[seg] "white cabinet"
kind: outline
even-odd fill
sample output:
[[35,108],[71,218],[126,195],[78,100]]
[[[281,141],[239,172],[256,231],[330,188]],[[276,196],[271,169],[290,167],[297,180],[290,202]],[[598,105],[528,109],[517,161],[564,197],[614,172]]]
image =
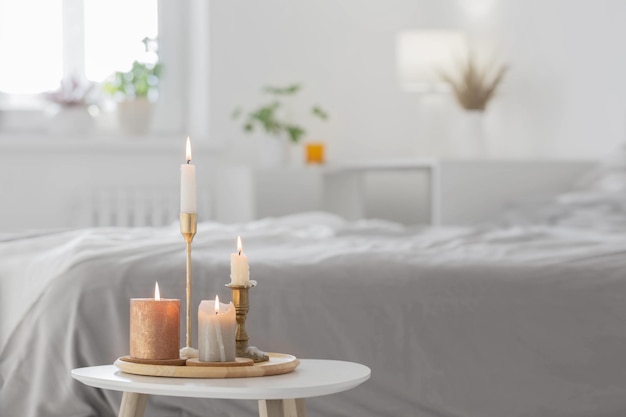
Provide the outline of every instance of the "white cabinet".
[[215,218],[219,221],[230,223],[242,222],[267,217],[273,217],[287,215],[307,211],[324,210],[322,198],[323,187],[322,168],[314,166],[308,167],[258,168],[252,168],[245,166],[222,167],[215,176],[215,189],[214,208]]
[[326,167],[323,172],[323,206],[328,210],[351,220],[363,218],[382,218],[408,224],[426,224],[435,223],[438,215],[436,194],[438,165],[435,159],[414,159],[407,160],[367,161],[334,165]]
[[244,166],[225,168],[216,175],[215,218],[220,221],[233,223],[310,211],[329,211],[350,220],[372,217],[383,218],[410,223],[429,223],[432,211],[430,194],[432,166],[421,162],[417,170],[414,165],[388,167],[384,164],[351,164],[274,168],[252,168]]
[[383,218],[408,224],[431,223],[436,211],[434,207],[433,189],[436,161],[423,159],[415,161],[398,161],[333,164],[322,166],[285,167],[281,168],[253,168],[242,166],[221,169],[216,177],[215,216],[217,220],[232,223],[268,217],[288,215],[308,211],[322,210],[337,214],[349,220],[365,218]]
[[366,218],[381,218],[408,224],[465,225],[490,220],[507,209],[516,205],[542,201],[549,196],[567,189],[594,164],[590,161],[544,160],[444,160],[424,159],[368,161],[312,167],[264,169],[242,167],[230,169],[222,173],[227,180],[221,179],[216,195],[216,219],[228,222],[245,221],[270,216],[277,216],[312,210],[326,210],[351,220]]

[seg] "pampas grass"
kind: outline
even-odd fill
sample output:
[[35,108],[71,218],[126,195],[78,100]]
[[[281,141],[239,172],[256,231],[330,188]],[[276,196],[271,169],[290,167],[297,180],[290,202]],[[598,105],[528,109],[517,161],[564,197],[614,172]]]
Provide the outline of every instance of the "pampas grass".
[[484,111],[489,101],[490,101],[508,69],[506,65],[495,66],[493,63],[486,68],[480,68],[473,52],[469,52],[465,62],[459,62],[460,75],[457,77],[440,70],[440,75],[444,81],[450,84],[453,89],[456,99],[463,108],[467,110],[473,110]]

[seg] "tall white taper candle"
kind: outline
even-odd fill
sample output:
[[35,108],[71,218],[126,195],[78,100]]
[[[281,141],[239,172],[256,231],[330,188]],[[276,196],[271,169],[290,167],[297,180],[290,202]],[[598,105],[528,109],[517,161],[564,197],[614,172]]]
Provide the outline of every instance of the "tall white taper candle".
[[197,213],[196,196],[196,177],[195,166],[191,162],[191,149],[189,136],[187,137],[186,146],[186,163],[181,165],[180,212],[183,213]]

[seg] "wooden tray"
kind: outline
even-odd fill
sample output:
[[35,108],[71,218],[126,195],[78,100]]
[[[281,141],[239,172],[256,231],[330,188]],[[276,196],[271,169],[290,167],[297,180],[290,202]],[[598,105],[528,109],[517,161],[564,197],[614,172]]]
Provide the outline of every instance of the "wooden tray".
[[115,361],[114,365],[123,372],[132,374],[141,375],[163,377],[194,378],[234,378],[257,377],[282,374],[292,372],[299,364],[299,360],[294,356],[288,354],[276,353],[267,353],[270,358],[269,361],[256,363],[252,366],[214,367],[184,366],[158,365],[143,364],[127,362],[119,358]]

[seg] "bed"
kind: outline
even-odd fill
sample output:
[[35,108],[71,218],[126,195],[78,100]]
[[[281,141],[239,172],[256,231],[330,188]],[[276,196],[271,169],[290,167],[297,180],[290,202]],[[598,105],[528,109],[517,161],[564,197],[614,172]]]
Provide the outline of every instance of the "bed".
[[[237,235],[242,235],[253,278],[259,282],[251,295],[251,310],[247,325],[252,344],[267,351],[289,353],[299,357],[348,360],[363,363],[372,369],[372,379],[354,390],[307,402],[309,416],[528,417],[622,416],[626,410],[626,372],[623,368],[626,342],[626,205],[622,165],[612,163],[590,174],[578,188],[528,210],[523,207],[493,222],[469,227],[416,228],[378,220],[347,221],[330,213],[316,212],[230,225],[203,222],[194,241],[193,304],[196,309],[201,299],[228,299],[229,259]],[[129,298],[150,296],[157,280],[164,297],[184,299],[184,245],[177,225],[158,228],[103,228],[47,231],[3,236],[0,240],[0,416],[115,416],[119,408],[120,394],[86,387],[70,379],[71,368],[111,363],[128,352]],[[255,416],[255,402],[150,397],[147,416]]]

